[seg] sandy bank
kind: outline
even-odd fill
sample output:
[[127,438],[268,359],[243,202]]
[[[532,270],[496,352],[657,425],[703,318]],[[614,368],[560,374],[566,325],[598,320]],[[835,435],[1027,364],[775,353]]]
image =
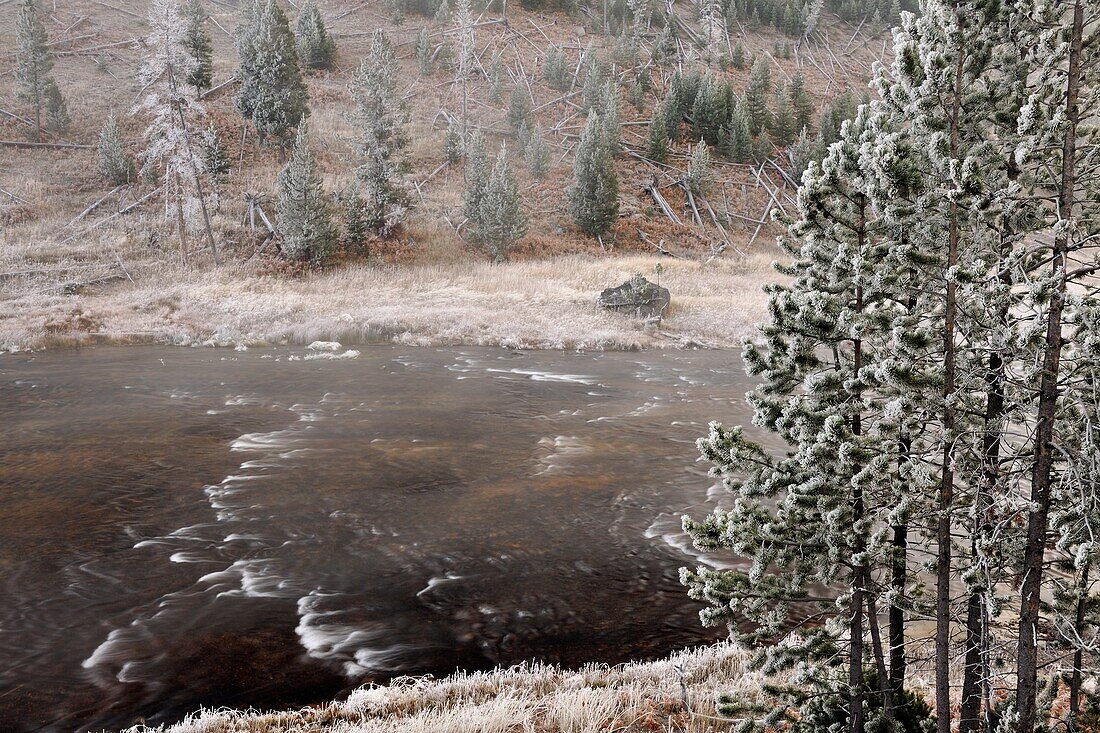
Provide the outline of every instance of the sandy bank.
[[[710,263],[635,255],[603,258],[578,255],[497,265],[484,262],[450,262],[443,264],[351,265],[299,278],[263,275],[241,264],[193,273],[181,267],[164,265],[132,282],[124,278],[70,292],[56,288],[0,293],[0,350],[17,350],[95,341],[158,341],[183,344],[213,341],[220,344],[287,341],[305,343],[318,339],[352,342],[381,339],[413,344],[491,345],[515,348],[574,349],[627,349],[695,345],[733,347],[765,317],[766,300],[760,284],[774,278],[769,256],[761,254],[747,259],[717,259]],[[653,266],[661,261],[660,283],[670,289],[674,301],[660,329],[646,328],[636,320],[597,309],[594,299],[602,288],[620,283],[638,271],[654,279]]]

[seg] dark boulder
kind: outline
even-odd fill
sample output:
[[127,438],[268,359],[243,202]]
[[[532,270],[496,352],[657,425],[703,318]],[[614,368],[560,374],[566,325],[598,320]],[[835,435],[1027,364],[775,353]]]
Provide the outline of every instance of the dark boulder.
[[637,274],[620,286],[604,289],[597,300],[597,305],[606,309],[640,318],[659,318],[663,317],[670,303],[670,293],[667,289],[649,281],[642,274]]

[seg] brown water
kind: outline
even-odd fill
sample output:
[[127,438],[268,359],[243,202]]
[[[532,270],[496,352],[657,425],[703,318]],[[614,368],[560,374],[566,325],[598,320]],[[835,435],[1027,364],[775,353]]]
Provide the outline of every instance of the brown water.
[[581,354],[366,346],[354,361],[308,361],[302,348],[231,351],[164,347],[103,347],[0,359],[0,731],[83,731],[171,721],[202,705],[276,707],[316,702],[396,674],[474,669],[535,658],[571,664],[647,658],[719,636],[703,628],[677,580],[678,567],[695,562],[678,524],[681,512],[705,513],[716,494],[693,445],[711,419],[747,422],[746,381],[736,354],[715,351]]

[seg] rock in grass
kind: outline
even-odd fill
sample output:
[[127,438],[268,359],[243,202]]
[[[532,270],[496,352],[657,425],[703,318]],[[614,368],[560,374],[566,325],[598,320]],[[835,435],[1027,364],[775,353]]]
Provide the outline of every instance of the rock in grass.
[[606,309],[644,319],[662,318],[667,310],[670,302],[670,294],[668,289],[651,282],[640,274],[636,274],[622,285],[603,290],[597,300],[597,305]]

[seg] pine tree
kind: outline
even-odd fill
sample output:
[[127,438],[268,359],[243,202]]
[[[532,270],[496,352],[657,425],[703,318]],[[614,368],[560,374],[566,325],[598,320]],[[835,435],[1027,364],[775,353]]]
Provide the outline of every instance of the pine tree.
[[474,233],[475,240],[488,247],[491,256],[497,261],[505,261],[509,248],[525,234],[527,225],[517,185],[508,161],[506,145],[502,143],[498,156],[478,203],[477,227]]
[[422,73],[427,73],[431,71],[433,60],[433,49],[430,40],[430,35],[427,26],[423,26],[418,32],[415,41],[414,52]]
[[447,129],[444,136],[443,147],[444,157],[449,164],[454,164],[460,161],[463,156],[463,144],[461,134],[454,123],[448,125]]
[[521,127],[529,125],[531,121],[532,109],[529,95],[524,85],[517,85],[513,90],[510,96],[508,111],[508,122],[513,131],[518,131]]
[[134,163],[126,153],[123,144],[121,132],[118,126],[113,110],[111,110],[104,126],[100,133],[97,145],[97,154],[98,158],[97,169],[98,175],[111,185],[121,185],[133,182],[135,175]]
[[794,134],[799,134],[804,129],[809,129],[812,123],[813,105],[806,88],[805,79],[801,72],[795,72],[787,89],[794,113]]
[[550,160],[549,149],[543,137],[541,126],[536,126],[527,145],[525,152],[525,162],[531,172],[532,176],[538,179],[543,178],[550,169]]
[[707,143],[702,139],[692,147],[689,164],[683,182],[694,195],[702,197],[708,195],[714,183],[714,177],[711,165],[711,157]]
[[349,248],[360,248],[366,240],[369,231],[364,214],[365,203],[360,193],[360,187],[357,180],[351,180],[340,197],[340,207],[342,235],[342,241]]
[[607,84],[611,81],[606,67],[594,54],[590,54],[590,59],[586,68],[582,97],[583,101],[583,106],[586,112],[602,110],[606,102]]
[[214,126],[210,124],[204,132],[202,140],[203,144],[202,155],[206,172],[217,182],[225,182],[231,169],[231,163],[228,152]]
[[16,33],[17,45],[14,74],[16,99],[30,105],[33,110],[37,138],[42,134],[42,115],[46,102],[47,91],[52,80],[49,74],[53,64],[48,52],[46,32],[37,14],[36,0],[21,0],[16,21]]
[[[730,59],[731,65],[736,69],[743,69],[746,63],[746,56],[743,47],[739,41],[733,48]],[[734,5],[731,2],[731,7]]]
[[551,44],[546,51],[546,59],[543,65],[542,74],[543,78],[551,87],[560,91],[566,91],[570,88],[571,82],[565,51]]
[[485,140],[480,134],[475,132],[467,141],[464,169],[465,188],[464,193],[464,214],[471,229],[477,231],[481,225],[480,219],[482,212],[481,204],[488,186],[490,175],[488,156]]
[[335,41],[327,30],[315,0],[304,0],[298,14],[296,25],[296,51],[301,64],[308,68],[321,69],[330,68],[334,62],[336,53]]
[[777,147],[786,147],[794,141],[797,134],[795,116],[789,93],[784,87],[778,91],[775,110],[771,117],[769,129]]
[[144,42],[148,52],[139,72],[139,81],[145,95],[134,111],[143,112],[151,118],[145,134],[147,146],[142,155],[143,171],[147,177],[162,172],[166,208],[174,208],[181,258],[186,263],[189,258],[187,239],[188,231],[202,225],[215,262],[219,260],[211,226],[203,179],[205,170],[194,124],[206,114],[198,100],[197,90],[187,82],[198,64],[184,45],[186,26],[175,0],[153,0],[148,16],[149,34]]
[[212,82],[213,68],[213,47],[211,39],[205,27],[208,16],[204,9],[200,0],[186,0],[181,8],[186,24],[186,30],[184,38],[184,46],[195,61],[195,69],[186,81],[200,91],[210,88]]
[[322,264],[331,254],[336,238],[322,183],[322,179],[309,145],[308,125],[304,120],[298,129],[292,154],[278,176],[277,228],[281,238],[281,253],[289,259]]
[[770,64],[764,56],[758,56],[753,65],[745,95],[744,104],[748,117],[751,134],[756,135],[769,126],[771,114],[768,108],[768,99],[772,92],[771,72]]
[[748,114],[743,103],[736,106],[727,130],[725,145],[727,155],[733,160],[740,163],[750,162],[754,157],[753,141]]
[[648,157],[660,163],[667,162],[669,150],[669,137],[666,130],[664,120],[664,116],[660,114],[654,114],[653,118],[649,127],[649,133],[647,153]]
[[236,106],[243,116],[251,121],[261,139],[272,138],[281,143],[293,132],[308,113],[308,94],[302,78],[295,46],[295,40],[287,19],[277,0],[255,0],[253,7],[246,15],[246,25],[238,36],[240,89],[235,99]]
[[618,215],[618,183],[605,133],[598,114],[591,113],[587,122],[575,154],[574,165],[574,182],[567,191],[570,213],[576,225],[588,234],[599,237],[610,229]]
[[605,86],[600,114],[601,123],[609,152],[613,156],[618,155],[622,149],[621,132],[621,122],[618,107],[618,88],[614,80],[609,80]]
[[[882,304],[889,308],[892,283],[874,275],[883,255],[871,236],[875,224],[867,195],[846,176],[859,165],[861,131],[853,125],[848,140],[832,149],[821,167],[812,166],[798,197],[799,209],[781,243],[794,263],[781,269],[792,278],[789,285],[769,285],[771,322],[762,328],[763,346],[745,342],[744,357],[748,370],[762,381],[749,395],[754,424],[775,434],[789,446],[782,454],[747,439],[741,429],[712,424],[709,436],[700,441],[701,452],[739,501],[700,522],[685,518],[684,526],[700,550],[732,549],[752,562],[747,572],[701,568],[681,572],[692,596],[711,604],[701,614],[705,624],[729,622],[732,633],[760,649],[760,663],[771,672],[792,671],[790,686],[774,688],[779,700],[765,722],[776,727],[795,708],[809,718],[807,707],[830,695],[844,700],[846,726],[835,730],[865,731],[865,663],[873,659],[878,680],[885,686],[885,651],[878,641],[876,604],[886,553],[876,529],[882,515],[893,508],[893,497],[880,495],[879,484],[887,460],[876,449],[874,416],[884,414],[864,376],[890,330],[874,311]],[[770,644],[787,635],[792,603],[817,604],[836,618],[819,628],[799,628],[779,646]],[[885,702],[877,707],[880,730],[889,730],[892,693],[880,687]],[[837,593],[810,592],[839,585],[845,589]],[[873,643],[869,650],[863,641],[869,627]]]
[[408,120],[408,109],[397,88],[397,64],[389,38],[380,30],[375,30],[370,48],[355,75],[350,90],[356,106],[355,122],[358,132],[355,149],[360,162],[355,172],[361,184],[365,203],[364,214],[367,226],[379,234],[385,234],[403,218],[406,194],[402,176],[404,168],[404,153],[409,141],[404,128]]
[[68,129],[71,123],[71,118],[68,112],[68,106],[56,83],[51,79],[46,86],[45,95],[46,127],[54,134],[64,134]]
[[728,124],[732,111],[732,92],[728,85],[709,73],[702,79],[692,107],[691,114],[695,135],[704,139],[710,144],[717,144],[721,142],[723,128]]

